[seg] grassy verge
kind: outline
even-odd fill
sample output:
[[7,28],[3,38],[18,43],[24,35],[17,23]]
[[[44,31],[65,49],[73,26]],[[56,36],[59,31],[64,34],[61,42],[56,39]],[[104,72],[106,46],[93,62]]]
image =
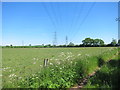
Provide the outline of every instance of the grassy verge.
[[119,88],[120,79],[119,75],[120,77],[120,58],[119,54],[117,55],[111,59],[111,60],[101,67],[101,69],[95,74],[96,75],[89,79],[89,80],[87,84],[84,88],[114,88],[112,89],[117,88]]

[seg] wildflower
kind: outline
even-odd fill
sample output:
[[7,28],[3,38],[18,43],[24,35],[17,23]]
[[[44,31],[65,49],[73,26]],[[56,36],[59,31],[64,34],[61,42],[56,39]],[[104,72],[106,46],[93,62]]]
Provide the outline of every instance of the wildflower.
[[49,59],[52,60],[54,59]]
[[38,77],[35,78],[38,79]]
[[65,56],[64,52],[61,52],[60,55],[60,57]]
[[80,54],[76,55],[78,56],[82,55]]
[[54,59],[57,60],[59,59]]
[[22,79],[22,77],[18,77],[18,79]]
[[36,60],[36,58],[33,58],[33,60]]
[[35,78],[32,78],[33,81]]
[[32,76],[35,76],[35,74],[32,74]]
[[87,56],[91,56],[89,54],[85,54]]
[[10,79],[12,77],[16,77],[16,75],[14,74],[9,75]]
[[40,60],[38,58],[35,60]]
[[53,71],[54,71],[54,69],[50,69]]
[[50,65],[53,65],[53,63],[50,63]]
[[42,65],[39,66],[42,67]]
[[36,62],[32,63],[35,64],[36,64]]
[[56,62],[59,64],[60,64],[60,62]]
[[71,59],[66,59],[69,60]]

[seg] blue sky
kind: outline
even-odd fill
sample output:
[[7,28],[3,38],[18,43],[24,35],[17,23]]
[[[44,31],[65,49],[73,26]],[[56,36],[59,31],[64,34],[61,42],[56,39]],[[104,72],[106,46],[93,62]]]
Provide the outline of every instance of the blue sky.
[[114,20],[118,17],[118,9],[117,2],[95,2],[97,3],[91,2],[63,2],[14,2],[3,2],[2,11],[2,25],[3,30],[2,34],[3,38],[3,45],[11,45],[9,44],[16,45],[22,45],[22,41],[24,41],[24,45],[28,45],[30,44],[34,45],[45,44],[53,44],[54,36],[54,32],[57,32],[57,44],[65,44],[65,38],[67,35],[68,39],[68,42],[72,42],[76,44],[78,44],[82,43],[81,41],[87,37],[104,39],[105,43],[110,43],[114,37],[116,40],[118,37],[118,24],[119,23]]

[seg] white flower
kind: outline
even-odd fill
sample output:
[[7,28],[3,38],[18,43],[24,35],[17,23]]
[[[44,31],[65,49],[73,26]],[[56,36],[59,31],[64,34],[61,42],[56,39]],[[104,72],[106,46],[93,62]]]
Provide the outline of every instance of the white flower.
[[54,59],[49,59],[52,60]]
[[91,56],[89,54],[85,54],[87,56]]
[[22,77],[18,77],[18,79],[22,79]]
[[71,59],[66,59],[69,60]]
[[32,74],[32,76],[35,76],[35,74]]
[[55,69],[50,69],[53,71]]
[[33,62],[33,64],[36,64],[36,62]]
[[16,77],[16,75],[15,74],[11,74],[11,75],[8,76],[10,77]]
[[76,55],[78,56],[82,55],[80,54]]
[[50,65],[53,65],[53,63],[50,63]]
[[42,67],[42,65],[39,66]]
[[38,58],[35,60],[40,60]]
[[59,64],[60,64],[60,62],[56,62]]
[[37,77],[36,77],[37,79],[39,78]]
[[34,61],[36,58],[33,58]]
[[60,57],[65,56],[64,52],[61,52],[60,55]]

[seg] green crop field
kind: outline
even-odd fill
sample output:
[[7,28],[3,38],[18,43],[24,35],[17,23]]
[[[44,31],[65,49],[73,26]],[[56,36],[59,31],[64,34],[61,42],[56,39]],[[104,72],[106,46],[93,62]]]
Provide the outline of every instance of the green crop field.
[[[103,62],[105,62],[110,59],[117,53],[118,49],[115,47],[87,47],[83,48],[3,48],[2,51],[2,83],[3,88],[20,88],[18,87],[25,88],[69,88],[77,84],[78,80],[83,78],[95,70],[103,64]],[[48,66],[44,66],[44,59],[48,59],[49,61],[47,65]]]

